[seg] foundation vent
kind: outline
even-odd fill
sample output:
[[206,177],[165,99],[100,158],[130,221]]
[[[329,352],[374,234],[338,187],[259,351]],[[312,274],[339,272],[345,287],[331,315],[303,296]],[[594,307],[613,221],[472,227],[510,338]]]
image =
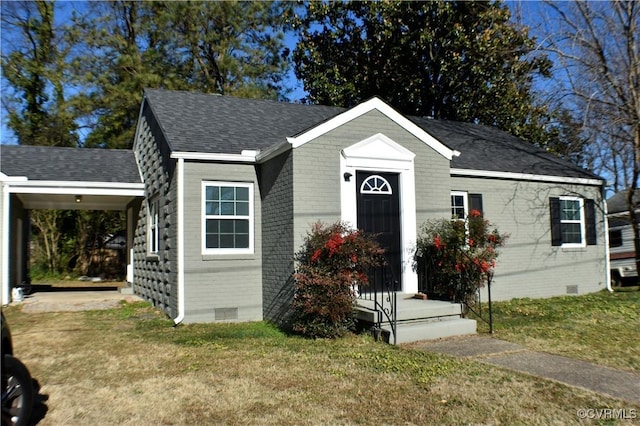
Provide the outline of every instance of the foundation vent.
[[215,320],[237,320],[238,318],[238,308],[236,307],[234,308],[215,308],[214,312],[215,318]]
[[578,294],[578,285],[567,285],[566,288],[566,294]]

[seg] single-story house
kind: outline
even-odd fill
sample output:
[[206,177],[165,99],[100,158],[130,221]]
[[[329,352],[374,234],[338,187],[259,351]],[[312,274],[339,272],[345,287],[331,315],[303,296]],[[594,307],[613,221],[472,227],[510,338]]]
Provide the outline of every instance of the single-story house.
[[343,221],[361,229],[370,215],[382,222],[365,231],[389,230],[394,237],[387,248],[400,293],[413,294],[420,290],[412,262],[417,232],[424,221],[476,208],[510,237],[498,260],[492,290],[494,300],[595,292],[608,286],[608,266],[603,195],[604,181],[598,176],[494,128],[473,124],[404,116],[376,97],[348,109],[164,90],[146,90],[141,108],[133,148],[145,186],[145,198],[140,210],[133,248],[134,291],[168,312],[177,321],[280,320],[288,309],[292,294],[293,257],[313,223]]
[[[280,320],[287,314],[293,291],[294,255],[313,223],[343,221],[355,227],[389,234],[386,249],[399,294],[411,295],[421,290],[417,273],[412,266],[417,233],[425,220],[465,214],[476,208],[510,238],[499,256],[492,288],[493,300],[589,293],[609,287],[609,273],[604,206],[604,182],[602,178],[493,127],[402,115],[379,98],[372,98],[350,109],[156,89],[144,91],[132,152],[140,180],[129,177],[126,183],[138,192],[121,207],[129,212],[129,276],[135,292],[169,314],[177,322]],[[12,197],[21,200],[15,176],[2,165],[5,207]]]
[[[606,201],[607,205],[607,213],[609,232],[610,264],[612,281],[617,285],[622,284],[625,279],[630,279],[638,276],[635,260],[635,255],[634,238],[632,226],[629,220],[629,209],[627,201],[628,191],[622,191],[615,194]],[[638,207],[640,205],[640,192],[634,193],[634,201]],[[635,210],[636,221],[640,222],[640,206]]]

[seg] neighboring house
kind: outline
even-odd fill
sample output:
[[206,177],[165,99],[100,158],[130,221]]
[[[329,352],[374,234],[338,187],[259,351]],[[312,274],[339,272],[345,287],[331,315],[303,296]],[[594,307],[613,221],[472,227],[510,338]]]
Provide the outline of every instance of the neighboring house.
[[[616,285],[621,285],[625,279],[637,277],[637,270],[635,262],[635,253],[633,229],[629,221],[629,210],[627,202],[627,191],[623,191],[617,193],[607,200],[607,214],[609,230],[610,264],[612,282]],[[636,206],[640,205],[640,192],[634,193],[634,200]],[[640,222],[640,207],[636,211],[636,220]]]
[[133,148],[145,188],[133,240],[133,290],[168,313],[177,322],[281,320],[287,313],[293,292],[294,255],[314,221],[332,223],[340,220],[372,232],[388,232],[387,251],[390,265],[398,279],[398,291],[410,295],[422,289],[412,263],[417,233],[425,220],[466,214],[471,208],[481,210],[484,216],[510,236],[499,257],[492,288],[493,300],[591,293],[608,287],[608,258],[605,233],[603,179],[503,132],[487,126],[403,116],[377,97],[347,109],[163,90],[146,90],[141,108]]

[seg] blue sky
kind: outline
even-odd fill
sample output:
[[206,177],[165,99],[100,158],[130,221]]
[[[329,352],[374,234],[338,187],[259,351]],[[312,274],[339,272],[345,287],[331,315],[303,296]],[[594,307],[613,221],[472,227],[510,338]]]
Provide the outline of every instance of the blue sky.
[[[542,8],[542,2],[536,1],[513,0],[505,2],[512,11],[514,16],[520,11],[524,23],[532,28],[532,34],[539,33],[543,28],[544,18]],[[287,83],[294,88],[293,92],[289,95],[292,100],[297,100],[305,96],[305,92],[300,81],[297,80],[292,69],[288,75],[288,79]],[[5,126],[6,118],[6,113],[3,107],[0,111],[2,124],[0,131],[0,144],[9,144],[16,143],[13,135],[9,129]],[[285,40],[288,47],[293,51],[296,43],[296,39],[293,35],[288,35]],[[69,9],[77,8],[83,2],[69,2],[63,1],[58,3]],[[58,20],[68,19],[69,14],[62,14],[58,13]],[[6,41],[3,36],[2,43],[2,51],[6,52]],[[4,89],[4,81],[0,89]]]

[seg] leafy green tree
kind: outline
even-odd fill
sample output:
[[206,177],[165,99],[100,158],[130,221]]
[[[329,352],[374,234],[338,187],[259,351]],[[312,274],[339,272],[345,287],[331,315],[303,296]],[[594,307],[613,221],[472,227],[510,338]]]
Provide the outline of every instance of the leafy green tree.
[[[2,94],[3,107],[7,112],[7,125],[15,134],[19,143],[32,145],[77,146],[78,140],[72,106],[65,98],[64,87],[68,70],[64,59],[67,48],[54,24],[54,3],[49,1],[35,2],[2,2],[3,50],[1,61],[3,79],[9,84],[4,84]],[[12,46],[8,51],[6,46]]]
[[116,1],[89,3],[85,13],[74,16],[74,25],[69,31],[74,37],[81,53],[75,56],[73,69],[77,70],[78,82],[84,89],[82,96],[94,103],[92,127],[86,141],[87,146],[104,146],[112,148],[131,147],[144,87],[187,90],[247,97],[276,98],[284,92],[284,77],[289,65],[289,56],[284,46],[284,30],[291,8],[291,4],[272,2],[208,2],[204,1],[184,2],[146,2]]
[[300,38],[294,53],[295,73],[302,80],[310,102],[348,107],[375,95],[380,96],[402,113],[445,119],[477,122],[498,127],[511,133],[544,145],[552,138],[543,127],[550,120],[546,106],[535,104],[531,89],[534,75],[548,76],[550,63],[546,57],[533,54],[535,43],[526,30],[511,24],[509,8],[498,2],[441,1],[420,2],[382,1],[378,2],[310,2],[304,15],[296,21]]

